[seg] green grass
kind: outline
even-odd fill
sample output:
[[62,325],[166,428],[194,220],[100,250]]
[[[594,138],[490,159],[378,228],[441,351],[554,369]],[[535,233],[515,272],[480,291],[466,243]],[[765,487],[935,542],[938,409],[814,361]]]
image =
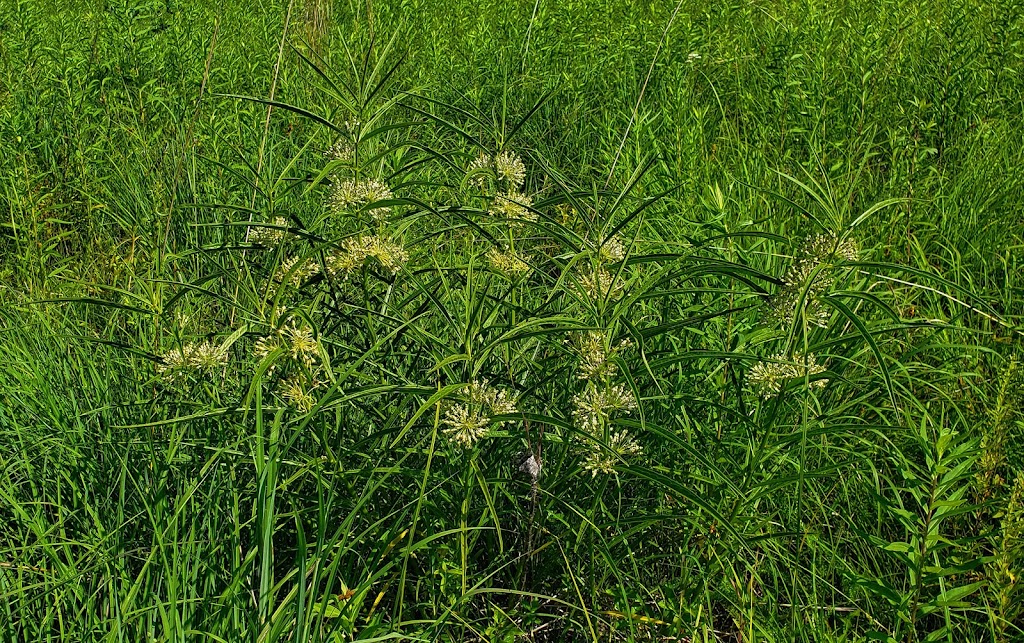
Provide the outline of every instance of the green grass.
[[[1012,2],[708,3],[557,2],[62,2],[60,8],[8,0],[0,4],[0,490],[0,640],[417,641],[1016,641],[1024,638],[1024,449],[1020,366],[1024,189],[1024,6]],[[502,152],[522,160],[522,188],[487,161]],[[372,178],[389,190],[360,200],[351,188]]]

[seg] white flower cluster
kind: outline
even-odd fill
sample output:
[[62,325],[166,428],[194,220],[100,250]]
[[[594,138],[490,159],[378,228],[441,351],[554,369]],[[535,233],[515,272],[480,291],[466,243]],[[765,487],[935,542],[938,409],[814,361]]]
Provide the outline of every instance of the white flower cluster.
[[604,239],[601,243],[595,244],[596,248],[595,253],[599,263],[604,264],[616,263],[623,260],[626,254],[624,244],[619,236],[615,235]]
[[492,171],[491,157],[482,152],[470,162],[467,168],[467,175],[471,184],[475,185],[478,189],[482,189],[486,186],[487,173]]
[[248,240],[250,244],[266,247],[273,247],[279,244],[285,237],[288,225],[288,220],[284,217],[279,216],[273,219],[269,226],[250,226],[248,229]]
[[505,219],[512,224],[519,224],[538,220],[538,214],[531,209],[533,201],[531,197],[515,190],[510,190],[502,194],[497,195],[489,211],[492,216]]
[[[381,201],[393,199],[393,194],[390,188],[382,181],[372,178],[359,180],[353,179],[339,180],[333,186],[328,201],[328,207],[333,211],[339,213]],[[373,215],[375,219],[381,220],[387,216],[389,208],[380,207],[373,210]]]
[[[489,385],[487,380],[471,382],[466,389],[463,402],[453,404],[445,411],[444,422],[447,426],[443,431],[452,441],[465,449],[470,449],[485,435],[488,428],[495,423],[494,417],[514,414],[517,409],[516,403],[505,390],[501,390]],[[500,425],[505,424],[506,420],[496,422]]]
[[402,245],[380,236],[364,236],[345,239],[340,250],[335,251],[328,255],[325,261],[325,269],[331,277],[345,276],[352,271],[364,265],[367,259],[374,258],[384,269],[392,274],[397,273],[401,267],[408,262],[408,254]]
[[590,380],[610,377],[614,376],[617,370],[616,364],[612,360],[618,353],[629,348],[632,344],[629,339],[624,339],[612,347],[606,334],[600,331],[593,330],[575,333],[570,339],[573,347],[578,356],[577,367],[577,379]]
[[228,358],[227,353],[219,346],[211,342],[204,342],[200,343],[187,343],[177,348],[172,349],[163,355],[160,361],[156,366],[156,370],[166,382],[171,383],[183,380],[189,372],[210,370],[227,365]]
[[351,142],[345,137],[340,138],[325,151],[325,157],[334,161],[339,161],[343,163],[351,163],[355,155],[355,149]]
[[494,160],[494,167],[498,180],[507,184],[512,188],[520,189],[525,182],[526,172],[525,165],[519,156],[514,151],[506,150],[499,153]]
[[580,293],[594,301],[599,301],[605,298],[616,299],[621,295],[624,289],[624,284],[622,279],[602,266],[592,270],[582,269],[577,273],[577,281]]
[[627,338],[614,345],[606,332],[593,330],[576,333],[569,339],[577,356],[577,378],[586,382],[583,391],[573,396],[572,420],[580,433],[578,437],[587,450],[583,460],[583,469],[595,476],[599,473],[614,473],[615,465],[641,453],[641,448],[626,430],[613,430],[613,421],[616,416],[637,410],[638,405],[632,390],[625,385],[609,382],[618,370],[613,358],[632,344]]
[[274,277],[276,281],[286,281],[294,286],[298,286],[319,273],[319,265],[316,263],[307,259],[296,257],[292,257],[283,259]]
[[630,412],[637,409],[637,404],[632,392],[624,384],[614,384],[603,387],[591,384],[583,392],[573,397],[574,410],[573,417],[576,425],[580,430],[593,435],[597,434],[613,415],[622,412]]
[[608,441],[607,448],[601,445],[597,445],[589,452],[582,465],[583,469],[588,472],[594,477],[598,474],[615,474],[615,466],[621,462],[642,453],[642,449],[628,432],[623,430],[612,433]]
[[525,165],[522,160],[513,150],[503,150],[494,157],[482,152],[469,163],[466,171],[471,183],[481,189],[485,187],[488,176],[493,176],[506,190],[507,194],[521,189],[525,183],[526,173]]
[[505,220],[513,226],[538,220],[538,214],[532,210],[533,198],[523,191],[526,177],[526,167],[522,160],[513,150],[503,150],[493,157],[482,152],[469,163],[466,171],[469,182],[480,190],[487,187],[489,178],[496,180],[499,188],[498,193],[494,195],[489,211],[492,216]]
[[796,257],[784,275],[782,288],[768,301],[768,319],[777,324],[790,325],[795,322],[801,309],[805,319],[811,324],[822,327],[826,327],[832,314],[819,298],[827,294],[834,281],[833,269],[840,261],[857,261],[859,253],[856,242],[852,237],[840,240],[833,234],[818,234],[806,238]]
[[[291,367],[285,365],[285,372],[289,374],[278,383],[278,395],[289,405],[304,413],[312,409],[316,402],[313,392],[321,386],[322,359],[320,353],[320,348],[313,329],[309,324],[292,319],[287,321],[282,327],[261,338],[255,343],[254,354],[257,363],[261,363],[270,355],[279,352],[291,361]],[[279,367],[276,360],[267,369],[267,375],[275,373]]]
[[[784,276],[784,281],[787,286],[799,286],[804,284],[819,267],[831,267],[837,260],[850,261],[856,261],[858,257],[857,245],[853,238],[847,238],[841,241],[835,236],[831,234],[816,234],[805,239],[796,258]],[[827,283],[826,288],[830,283],[830,275],[815,277]]]
[[281,382],[279,389],[279,395],[291,406],[303,413],[308,413],[318,401],[312,393],[322,384],[317,377],[305,377],[299,374],[295,374]]
[[486,258],[489,265],[495,270],[509,276],[519,275],[527,272],[531,269],[524,259],[513,250],[504,252],[497,247],[493,247],[486,253]]
[[[809,378],[825,372],[827,367],[818,363],[817,358],[813,353],[805,355],[798,352],[789,357],[784,354],[773,355],[769,360],[757,363],[750,370],[747,376],[747,380],[753,390],[763,397],[773,395],[782,391],[787,382],[797,379]],[[821,378],[810,381],[810,387],[822,387],[827,383],[827,379]]]
[[[254,349],[254,355],[258,363],[262,361],[279,349],[309,370],[313,368],[319,360],[319,346],[311,326],[291,320],[282,327],[256,341]],[[268,373],[274,370],[276,365],[270,365]]]

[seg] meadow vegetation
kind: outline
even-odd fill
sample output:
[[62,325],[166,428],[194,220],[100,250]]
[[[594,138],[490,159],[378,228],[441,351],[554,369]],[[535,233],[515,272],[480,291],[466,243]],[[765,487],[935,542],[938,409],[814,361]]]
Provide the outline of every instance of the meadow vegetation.
[[0,641],[888,641],[1024,641],[1024,402],[1022,252],[1024,245],[1024,6],[1016,0],[649,2],[623,0],[71,1],[2,0],[0,25]]

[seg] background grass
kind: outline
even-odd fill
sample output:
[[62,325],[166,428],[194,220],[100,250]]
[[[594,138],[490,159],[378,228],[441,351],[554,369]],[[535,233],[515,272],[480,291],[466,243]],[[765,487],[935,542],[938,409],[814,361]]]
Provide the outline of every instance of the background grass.
[[[0,183],[4,208],[0,248],[0,636],[7,640],[698,640],[702,641],[1021,640],[1024,498],[1019,375],[1024,128],[1024,8],[1017,2],[759,2],[736,4],[598,2],[130,3],[4,1],[0,6]],[[573,396],[604,383],[581,380],[570,340],[583,328],[633,344],[617,356],[614,383],[629,387],[640,407],[589,435],[573,422]],[[536,223],[503,225],[465,179],[469,160],[505,148],[523,156]],[[517,396],[519,411],[468,452],[446,439],[444,416],[470,381],[483,378]],[[829,311],[826,326],[770,320],[805,238],[824,232],[857,239],[857,261],[822,258],[796,289]],[[254,344],[289,322],[314,328],[322,369],[312,412],[281,396],[282,376],[313,377],[284,352],[260,359]],[[325,278],[328,257],[350,236],[371,232],[401,240],[410,256],[394,277],[373,262],[347,280]],[[364,212],[336,217],[323,201],[345,174],[385,178],[398,198],[383,224]],[[804,374],[775,395],[758,395],[751,382],[754,365],[814,352],[826,367],[824,388]],[[228,346],[228,365],[169,384],[156,370],[161,357],[201,340]],[[615,231],[629,253],[611,265],[623,294],[588,298],[576,283],[602,261],[596,248]],[[592,476],[581,463],[623,429],[644,449],[638,457],[614,457],[615,473]],[[529,257],[530,273],[516,279],[487,268],[484,252],[510,243]],[[272,223],[287,216],[287,240],[273,251],[247,244],[247,223]],[[293,287],[272,278],[287,255],[320,265],[322,274]],[[362,160],[353,167],[329,165],[322,152],[339,138],[357,140]],[[518,469],[526,450],[542,456],[536,485]],[[349,132],[342,123],[375,119],[392,129]],[[338,132],[290,107],[321,115]]]

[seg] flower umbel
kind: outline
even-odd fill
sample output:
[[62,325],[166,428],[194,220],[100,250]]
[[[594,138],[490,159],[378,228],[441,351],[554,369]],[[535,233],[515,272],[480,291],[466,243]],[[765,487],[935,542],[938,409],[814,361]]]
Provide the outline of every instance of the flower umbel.
[[340,250],[332,253],[326,258],[325,267],[328,273],[333,277],[344,275],[361,266],[371,257],[377,260],[382,267],[387,271],[394,274],[408,261],[408,254],[402,246],[390,240],[377,236],[368,236],[345,239]]
[[316,398],[311,394],[311,390],[315,387],[315,382],[312,386],[307,386],[301,377],[293,376],[282,382],[280,392],[282,398],[289,404],[293,406],[301,412],[305,413],[312,409],[316,402]]
[[579,273],[578,278],[579,287],[586,296],[592,300],[599,301],[606,297],[614,299],[621,295],[624,287],[622,282],[615,274],[602,267],[592,271],[583,271]]
[[342,136],[325,151],[325,155],[328,159],[345,163],[349,163],[353,160],[355,151],[351,142]]
[[482,152],[468,164],[466,171],[470,183],[480,189],[484,188],[487,183],[488,176],[493,176],[501,183],[505,184],[508,194],[513,195],[525,184],[526,170],[524,163],[516,153],[510,150],[506,150],[499,153],[494,157]]
[[502,252],[498,247],[493,247],[486,253],[486,258],[490,266],[496,270],[510,276],[518,275],[529,271],[530,267],[518,254],[513,251]]
[[[453,404],[445,411],[444,422],[447,426],[443,431],[450,439],[466,449],[470,448],[485,435],[489,426],[495,422],[494,417],[516,413],[516,405],[507,392],[491,386],[485,381],[472,381],[466,388],[464,402]],[[499,426],[508,421],[496,422]]]
[[275,276],[276,281],[283,281],[287,278],[289,283],[296,286],[300,285],[311,277],[319,274],[319,265],[311,261],[297,257],[285,258],[281,263]]
[[469,163],[466,172],[469,179],[470,183],[480,189],[484,188],[487,180],[487,175],[492,169],[492,161],[490,156],[482,152],[478,156]]
[[521,223],[525,221],[537,221],[538,214],[530,209],[533,203],[530,197],[511,188],[508,192],[496,196],[489,213],[493,216],[503,218],[513,223]]
[[627,431],[623,430],[612,433],[609,438],[607,448],[597,443],[593,445],[582,465],[583,469],[588,472],[594,477],[598,474],[613,474],[615,470],[615,465],[630,457],[638,455],[642,452],[641,447]]
[[[257,363],[261,362],[278,349],[282,349],[294,360],[300,363],[308,369],[312,369],[320,357],[318,344],[311,326],[290,321],[281,328],[266,336],[260,338],[255,342],[254,353]],[[272,373],[276,369],[276,364],[272,364],[268,369],[267,373]]]
[[[841,243],[833,234],[816,234],[805,239],[794,261],[783,278],[787,286],[799,286],[805,283],[814,271],[821,266],[829,267],[835,258],[846,260],[855,260],[857,256],[856,243],[851,237],[846,239]],[[828,276],[816,276],[816,279],[828,280]]]
[[[747,379],[753,389],[763,398],[781,392],[788,381],[818,375],[826,371],[826,367],[818,363],[815,354],[806,354],[794,353],[791,359],[782,353],[772,356],[769,361],[759,362],[750,369]],[[822,387],[827,383],[827,379],[817,379],[810,382],[810,386],[817,387]]]
[[614,346],[610,347],[610,343],[605,333],[601,331],[592,330],[575,333],[571,338],[572,345],[578,355],[577,370],[577,378],[590,380],[613,376],[617,370],[617,366],[612,360],[615,355],[631,346],[631,340],[624,339]]
[[[276,333],[262,337],[256,340],[254,348],[254,356],[257,363],[260,363],[276,350],[282,346],[280,334]],[[268,368],[268,372],[272,372],[276,366],[272,365]]]
[[478,410],[473,410],[463,405],[454,405],[445,412],[443,422],[448,425],[443,431],[450,439],[465,449],[469,449],[480,439],[484,436],[490,423],[490,417]]
[[857,243],[852,237],[841,241],[833,234],[816,234],[806,239],[783,278],[784,286],[768,301],[768,318],[775,323],[790,325],[795,322],[801,309],[808,323],[822,327],[826,327],[832,314],[819,299],[830,290],[834,280],[833,269],[837,261],[855,261],[858,257]]
[[499,153],[494,160],[494,168],[498,179],[507,183],[511,189],[520,189],[523,185],[525,181],[526,170],[523,162],[515,152],[508,150]]
[[[335,212],[341,212],[364,206],[371,203],[392,199],[394,195],[387,185],[378,179],[371,178],[360,180],[348,179],[335,184],[328,199],[328,207]],[[373,216],[378,219],[385,217],[389,208],[378,208],[373,211]]]
[[165,381],[174,382],[184,378],[188,371],[199,371],[210,370],[227,365],[228,360],[227,353],[219,346],[211,342],[203,342],[201,343],[187,343],[166,353],[156,367],[157,373],[161,375]]
[[507,391],[490,386],[487,380],[471,382],[467,390],[468,402],[486,408],[491,415],[509,415],[515,413],[517,409],[515,402],[509,396]]
[[319,346],[314,336],[312,327],[306,324],[289,323],[283,330],[283,334],[286,340],[289,352],[293,359],[300,362],[310,368],[319,357]]
[[619,262],[625,258],[625,249],[620,236],[616,235],[607,238],[596,247],[596,257],[601,264],[607,264]]
[[595,436],[601,428],[603,421],[607,421],[615,414],[621,412],[629,412],[637,409],[637,403],[632,391],[622,384],[614,384],[603,389],[590,384],[583,392],[574,396],[573,401],[574,406],[573,417],[576,425],[580,430]]
[[266,247],[272,247],[277,245],[284,239],[288,225],[288,220],[284,217],[275,217],[271,223],[272,227],[250,227],[248,230],[248,241],[254,245]]

